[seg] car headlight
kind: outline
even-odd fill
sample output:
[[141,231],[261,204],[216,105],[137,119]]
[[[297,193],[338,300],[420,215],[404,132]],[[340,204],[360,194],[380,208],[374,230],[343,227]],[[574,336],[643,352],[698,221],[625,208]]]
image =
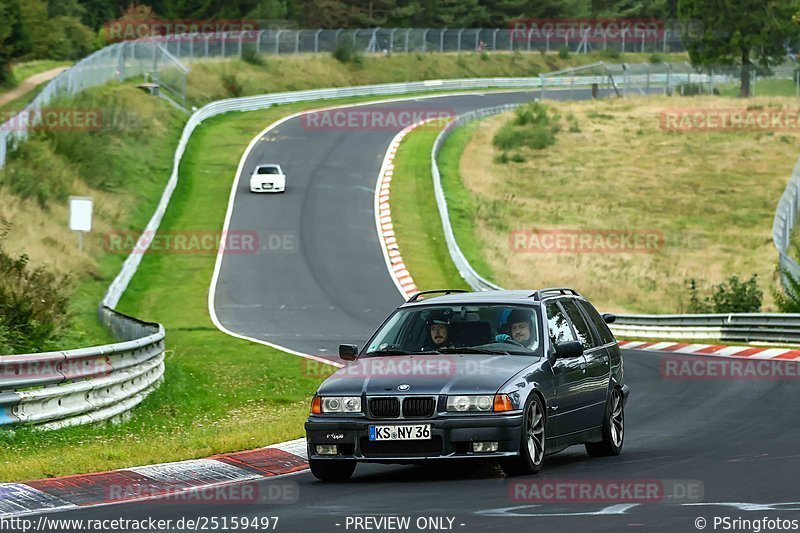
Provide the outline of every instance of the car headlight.
[[447,411],[452,412],[467,412],[471,411],[484,412],[492,411],[493,403],[493,396],[487,395],[482,395],[478,396],[448,396],[447,401]]
[[361,397],[315,397],[312,403],[312,414],[338,413],[361,413]]
[[513,405],[508,395],[504,394],[496,395],[470,395],[448,396],[446,408],[448,412],[496,412],[509,411],[513,410]]

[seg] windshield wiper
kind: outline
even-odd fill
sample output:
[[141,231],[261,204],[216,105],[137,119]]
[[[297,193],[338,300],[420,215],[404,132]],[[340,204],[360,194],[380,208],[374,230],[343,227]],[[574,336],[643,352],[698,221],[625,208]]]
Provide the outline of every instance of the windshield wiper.
[[367,356],[376,355],[411,355],[430,354],[434,354],[439,352],[433,351],[428,351],[424,352],[416,351],[409,351],[398,349],[390,348],[385,349],[380,349],[365,353]]
[[440,353],[459,353],[482,354],[509,355],[509,352],[504,350],[494,350],[485,348],[467,347],[461,347],[459,348],[440,348]]

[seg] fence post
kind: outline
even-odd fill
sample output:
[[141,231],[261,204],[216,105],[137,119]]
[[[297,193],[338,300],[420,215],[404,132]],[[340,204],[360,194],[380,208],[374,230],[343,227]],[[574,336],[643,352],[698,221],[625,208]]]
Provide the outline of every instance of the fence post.
[[280,29],[276,31],[275,50],[275,54],[278,55],[280,54],[280,45],[279,47],[280,39],[280,35],[284,30]]
[[406,29],[404,40],[404,50],[406,54],[409,52],[409,36],[411,31],[410,27],[409,29]]
[[457,36],[457,46],[459,54],[461,52],[462,34],[464,30],[462,27],[461,29],[459,29]]
[[444,51],[444,35],[447,30],[445,29],[441,29],[440,32],[440,53],[443,53]]
[[497,32],[500,30],[496,29],[495,29],[493,33],[492,42],[492,51],[496,51],[496,44],[497,38],[496,40]]
[[427,34],[429,33],[430,29],[428,28],[424,30],[422,38],[422,50],[423,52],[427,52]]
[[300,32],[303,30],[295,30],[295,55],[299,54],[300,38]]
[[259,30],[257,34],[256,43],[256,54],[260,56],[261,50],[261,40],[262,36],[265,32],[265,30]]
[[664,32],[662,49],[662,53],[666,54],[667,42],[667,34],[669,31],[668,27]]

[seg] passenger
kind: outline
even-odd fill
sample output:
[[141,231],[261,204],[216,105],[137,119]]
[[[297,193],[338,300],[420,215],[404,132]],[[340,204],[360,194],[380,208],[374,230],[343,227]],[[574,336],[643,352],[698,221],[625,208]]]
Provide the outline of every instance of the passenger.
[[514,309],[509,315],[504,325],[499,328],[500,333],[495,338],[495,342],[504,342],[512,340],[526,348],[532,349],[535,342],[533,335],[532,318],[533,314],[531,311],[520,309]]

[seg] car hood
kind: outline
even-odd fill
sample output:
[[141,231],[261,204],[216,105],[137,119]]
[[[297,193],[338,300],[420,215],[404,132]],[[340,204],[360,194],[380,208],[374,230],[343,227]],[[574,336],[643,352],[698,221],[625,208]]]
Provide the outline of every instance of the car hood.
[[320,387],[318,393],[324,395],[385,395],[402,393],[409,394],[493,394],[505,383],[522,370],[541,361],[540,357],[534,356],[466,354],[462,355],[443,354],[439,355],[422,355],[363,357],[334,373]]

